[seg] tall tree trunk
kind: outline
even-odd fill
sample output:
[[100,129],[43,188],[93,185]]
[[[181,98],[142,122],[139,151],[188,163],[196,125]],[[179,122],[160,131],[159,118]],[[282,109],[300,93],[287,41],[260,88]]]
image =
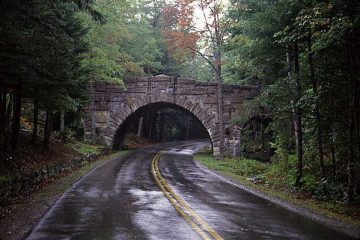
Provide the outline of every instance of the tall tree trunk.
[[334,138],[333,133],[334,135],[333,130],[331,126],[330,131],[330,141],[331,157],[331,169],[332,177],[335,178],[336,178],[336,158],[335,147]]
[[[353,71],[354,77],[353,75],[354,87],[354,112],[355,134],[355,150],[356,160],[359,167],[360,161],[360,53],[360,28],[355,29],[355,34],[353,42],[354,42],[354,45],[352,53],[353,59]],[[357,194],[359,194],[360,188],[360,178],[358,168],[355,172],[357,181],[358,182],[354,184],[357,190]]]
[[37,139],[38,128],[38,124],[39,106],[39,102],[37,94],[35,92],[33,111],[33,124],[32,139],[32,143],[35,144]]
[[352,203],[354,195],[354,185],[355,187],[354,180],[354,157],[355,159],[354,138],[355,127],[352,111],[353,113],[353,101],[354,97],[351,93],[350,102],[350,107],[348,137],[348,159],[347,166],[348,176],[347,197],[347,204],[349,205]]
[[21,109],[22,97],[22,82],[19,80],[17,84],[17,86],[16,90],[14,94],[15,98],[14,103],[14,111],[12,123],[11,146],[11,151],[16,151],[17,149],[19,136],[20,128]]
[[48,149],[49,147],[51,135],[52,127],[52,111],[51,109],[47,109],[46,112],[46,117],[44,133],[44,138],[43,145],[45,149]]
[[355,159],[359,160],[359,127],[358,125],[360,120],[359,117],[359,110],[360,106],[359,101],[360,101],[359,96],[359,79],[355,77],[355,73],[357,70],[357,64],[356,62],[357,56],[355,56],[356,50],[358,46],[359,34],[356,29],[349,32],[348,46],[347,50],[348,56],[348,68],[349,90],[350,94],[349,99],[349,103],[348,144],[348,160],[347,164],[348,172],[347,202],[348,206],[352,203],[354,195],[355,179],[355,170],[354,172]]
[[294,69],[295,75],[296,95],[296,99],[295,103],[296,105],[294,111],[294,123],[296,143],[297,164],[296,165],[296,177],[295,186],[300,187],[302,184],[301,179],[302,181],[303,169],[303,156],[302,133],[302,111],[299,105],[299,101],[302,95],[301,88],[301,81],[299,65],[299,55],[298,44],[296,41],[294,44]]
[[6,110],[4,124],[5,127],[4,132],[4,136],[5,140],[3,144],[3,149],[8,150],[9,148],[9,146],[10,142],[6,140],[9,139],[10,139],[10,121],[12,113],[13,113],[14,102],[15,95],[14,97],[14,92],[9,94],[10,97],[6,107]]
[[260,123],[261,139],[261,148],[264,152],[266,150],[265,143],[265,127],[263,123],[263,119],[261,117],[260,119]]
[[184,118],[185,134],[185,140],[189,140],[190,138],[190,124],[191,120],[190,116],[186,116],[185,114]]
[[290,78],[292,73],[292,60],[290,52],[291,47],[289,45],[287,48],[286,54],[287,70],[288,77]]
[[157,139],[158,121],[157,122],[158,116],[158,112],[156,112],[158,111],[154,112],[153,116],[153,120],[152,129],[151,127],[152,131],[151,133],[152,139],[156,141]]
[[141,137],[142,136],[143,126],[143,117],[140,117],[138,123],[137,136]]
[[96,115],[96,111],[94,110],[92,110],[91,113],[91,141],[92,144],[96,144],[97,142],[97,132]]
[[7,95],[7,90],[5,86],[1,86],[0,91],[1,89],[0,96],[0,149],[1,149],[5,141],[5,121],[7,101],[6,97]]
[[162,132],[162,142],[167,142],[168,140],[167,121],[168,117],[166,112],[164,112],[164,124]]
[[60,132],[64,132],[65,128],[65,112],[66,111],[62,110],[60,112]]
[[153,135],[154,121],[154,119],[155,117],[153,112],[150,112],[149,117],[149,123],[148,134],[148,138],[151,139],[152,139]]
[[156,112],[155,125],[155,132],[154,134],[156,141],[160,141],[160,133],[161,125],[160,127],[161,123],[160,121],[161,115],[161,111],[157,111],[159,112]]
[[145,113],[143,117],[143,126],[142,137],[148,138],[146,137],[148,137],[149,121],[149,117],[150,113]]
[[[238,126],[234,126],[233,139],[234,143],[233,148],[233,152],[232,156],[235,157],[237,157],[242,156],[241,147],[241,130],[243,130],[239,127]],[[237,140],[237,144],[236,142]]]
[[95,90],[93,85],[93,81],[91,79],[89,85],[90,86],[91,102],[91,107],[90,111],[91,119],[91,142],[92,144],[96,144],[97,142],[97,131],[96,114],[96,108],[95,103],[96,105],[95,99],[96,93],[95,95]]
[[310,70],[310,77],[312,84],[312,90],[313,88],[314,95],[317,100],[317,102],[315,102],[315,117],[316,121],[315,126],[317,134],[316,136],[317,140],[317,144],[319,157],[320,168],[321,176],[325,178],[325,168],[323,150],[322,132],[321,123],[321,117],[319,105],[318,92],[318,83],[315,77],[315,71],[313,55],[312,48],[312,36],[311,32],[309,32],[308,39],[308,59]]
[[160,142],[164,142],[165,141],[164,137],[165,127],[165,113],[163,112],[161,112],[160,118],[159,135],[159,140]]
[[223,88],[222,79],[221,72],[222,74],[221,63],[221,54],[220,49],[216,49],[215,54],[215,69],[216,79],[218,87],[218,99],[217,97],[218,105],[218,114],[219,134],[219,141],[220,154],[221,156],[224,152],[224,140],[225,142],[224,135],[224,130],[223,109]]

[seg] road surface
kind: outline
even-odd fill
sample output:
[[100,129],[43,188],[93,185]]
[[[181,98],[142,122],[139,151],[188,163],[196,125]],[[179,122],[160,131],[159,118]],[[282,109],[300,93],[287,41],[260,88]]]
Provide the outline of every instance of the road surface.
[[185,141],[183,142],[162,144],[133,151],[125,156],[111,159],[88,174],[79,181],[56,202],[37,225],[27,239],[150,239],[156,240],[189,239],[319,239],[351,239],[345,235],[245,191],[202,169],[193,160],[192,153],[197,149],[209,143],[205,141]]

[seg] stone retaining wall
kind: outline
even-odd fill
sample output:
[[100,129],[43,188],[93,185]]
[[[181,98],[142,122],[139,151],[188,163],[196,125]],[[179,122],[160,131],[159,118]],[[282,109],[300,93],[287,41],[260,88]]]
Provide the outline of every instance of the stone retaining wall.
[[50,164],[46,166],[41,169],[28,173],[16,174],[10,177],[6,180],[0,182],[0,206],[8,203],[11,198],[33,191],[36,187],[36,186],[50,178],[55,177],[61,174],[81,167],[100,158],[101,157],[110,154],[111,150],[108,148],[103,148],[100,153],[94,154],[89,155],[75,158],[64,163]]

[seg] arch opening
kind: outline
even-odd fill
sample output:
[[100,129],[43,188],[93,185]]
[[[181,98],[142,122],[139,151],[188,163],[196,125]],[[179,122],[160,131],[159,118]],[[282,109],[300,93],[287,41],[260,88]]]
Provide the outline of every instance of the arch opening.
[[120,125],[116,131],[113,141],[113,149],[123,149],[129,147],[127,139],[135,136],[138,138],[146,139],[156,143],[198,139],[209,139],[209,140],[213,146],[213,142],[211,136],[206,128],[196,115],[183,107],[173,103],[165,102],[156,102],[154,103],[150,103],[140,107],[126,117],[124,121]]

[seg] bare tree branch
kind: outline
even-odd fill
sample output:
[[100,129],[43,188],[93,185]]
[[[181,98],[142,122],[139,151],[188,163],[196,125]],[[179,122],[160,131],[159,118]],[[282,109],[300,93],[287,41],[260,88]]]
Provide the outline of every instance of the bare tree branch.
[[202,53],[198,50],[194,51],[200,56],[207,62],[208,62],[210,66],[211,66],[214,71],[216,71],[216,68],[213,62],[207,57],[206,56],[206,55]]

